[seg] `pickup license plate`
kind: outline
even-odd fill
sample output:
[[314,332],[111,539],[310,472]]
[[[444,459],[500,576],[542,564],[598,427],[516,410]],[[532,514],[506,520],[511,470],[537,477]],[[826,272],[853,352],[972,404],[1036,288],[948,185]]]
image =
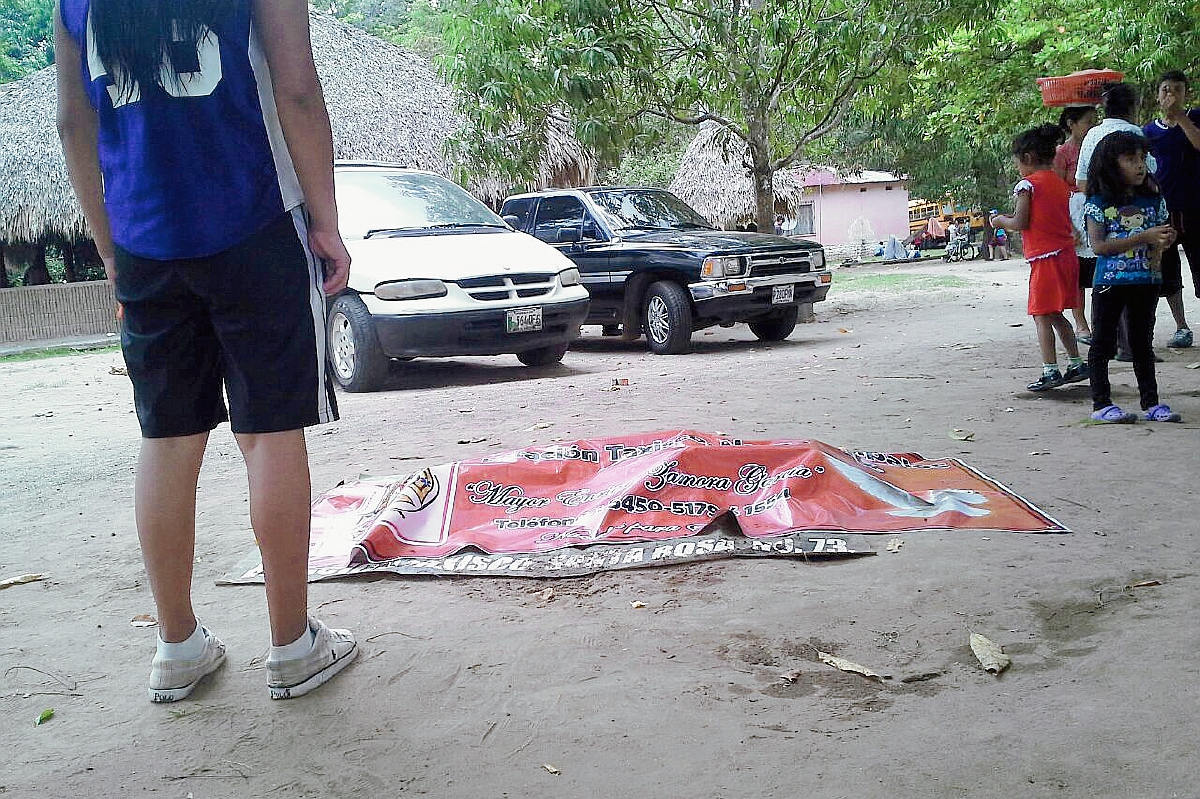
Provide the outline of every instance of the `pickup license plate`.
[[515,333],[541,331],[543,326],[541,306],[531,308],[511,309],[506,312],[506,333]]
[[784,304],[794,302],[794,284],[787,284],[785,285],[777,285],[772,287],[772,295],[771,300],[772,304]]

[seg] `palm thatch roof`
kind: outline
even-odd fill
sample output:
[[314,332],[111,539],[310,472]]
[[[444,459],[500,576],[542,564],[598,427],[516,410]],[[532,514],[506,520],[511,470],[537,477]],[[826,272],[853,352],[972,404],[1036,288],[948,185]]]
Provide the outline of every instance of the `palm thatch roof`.
[[[711,222],[720,226],[728,226],[755,216],[757,207],[752,176],[750,171],[748,145],[716,123],[705,122],[686,150],[670,190],[693,207]],[[792,168],[775,171],[773,178],[776,205],[790,211],[798,207],[804,195],[806,170]]]
[[[465,123],[457,107],[459,99],[425,59],[343,23],[328,14],[311,12],[311,31],[314,55],[329,109],[336,158],[389,161],[451,175],[454,169],[442,147]],[[69,183],[55,125],[57,96],[52,66],[12,83],[0,85],[0,241],[30,243],[50,239],[76,240],[87,237],[85,222]],[[553,125],[547,133],[549,146],[533,188],[554,185],[579,185],[594,182],[595,162],[564,125]],[[485,201],[501,200],[509,187],[498,179],[482,176],[468,186]]]

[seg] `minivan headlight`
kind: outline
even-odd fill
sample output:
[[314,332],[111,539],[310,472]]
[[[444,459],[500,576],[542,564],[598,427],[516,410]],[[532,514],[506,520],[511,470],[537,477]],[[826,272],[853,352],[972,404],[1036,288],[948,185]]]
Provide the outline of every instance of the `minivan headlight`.
[[374,291],[375,296],[383,300],[409,300],[445,296],[447,292],[447,287],[443,281],[434,279],[414,279],[383,282],[376,285]]
[[704,259],[700,275],[705,278],[722,278],[742,275],[745,271],[745,263],[742,258],[731,256],[717,256]]
[[565,287],[579,285],[581,281],[580,274],[577,268],[570,268],[559,273],[559,278],[561,285]]

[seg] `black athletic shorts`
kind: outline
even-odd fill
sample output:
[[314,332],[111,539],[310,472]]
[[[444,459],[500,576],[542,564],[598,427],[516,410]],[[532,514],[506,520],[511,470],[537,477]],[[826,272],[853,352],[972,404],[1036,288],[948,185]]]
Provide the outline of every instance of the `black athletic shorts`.
[[1176,242],[1163,253],[1162,262],[1163,283],[1160,288],[1160,296],[1168,297],[1183,288],[1182,265],[1179,251],[1181,247],[1187,257],[1193,280],[1193,288],[1196,296],[1200,298],[1200,210],[1170,211],[1170,223],[1177,233]]
[[116,298],[125,307],[121,339],[142,434],[146,438],[176,437],[208,432],[227,419],[234,433],[266,433],[297,429],[338,419],[332,383],[325,366],[325,303],[321,265],[308,248],[307,226],[303,207],[285,213],[263,229],[222,253],[203,258],[162,261],[138,257],[116,248]]
[[1081,289],[1091,289],[1093,286],[1095,269],[1097,261],[1097,257],[1090,257],[1078,256],[1079,268],[1079,285]]

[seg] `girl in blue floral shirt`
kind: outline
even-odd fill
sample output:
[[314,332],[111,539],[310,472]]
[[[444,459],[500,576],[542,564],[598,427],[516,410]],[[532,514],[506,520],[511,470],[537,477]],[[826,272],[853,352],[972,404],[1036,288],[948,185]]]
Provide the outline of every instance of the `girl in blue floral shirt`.
[[1084,210],[1089,239],[1097,258],[1093,287],[1093,339],[1088,360],[1094,409],[1092,420],[1104,423],[1131,423],[1139,418],[1112,403],[1108,366],[1116,350],[1117,327],[1123,310],[1127,313],[1129,342],[1145,421],[1179,422],[1181,416],[1159,401],[1150,339],[1161,281],[1161,254],[1174,241],[1175,233],[1168,223],[1167,208],[1154,182],[1148,179],[1145,161],[1146,140],[1129,132],[1113,132],[1102,138],[1088,168],[1087,187],[1089,195]]

